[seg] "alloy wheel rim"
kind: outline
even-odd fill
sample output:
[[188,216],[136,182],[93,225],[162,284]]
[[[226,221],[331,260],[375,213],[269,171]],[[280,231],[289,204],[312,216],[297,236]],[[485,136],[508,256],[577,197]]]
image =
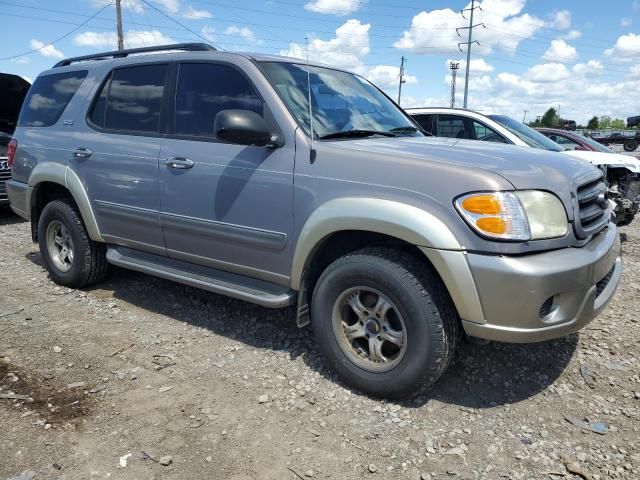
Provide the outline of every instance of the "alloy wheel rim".
[[376,289],[369,287],[360,286],[347,289],[339,295],[334,305],[332,316],[333,331],[340,348],[350,360],[362,369],[377,373],[389,371],[398,365],[405,355],[407,344],[405,323],[396,306],[388,297]]
[[59,221],[55,220],[48,224],[46,235],[46,240],[49,256],[57,269],[65,273],[69,271],[73,265],[74,253],[73,242],[69,231],[64,224]]

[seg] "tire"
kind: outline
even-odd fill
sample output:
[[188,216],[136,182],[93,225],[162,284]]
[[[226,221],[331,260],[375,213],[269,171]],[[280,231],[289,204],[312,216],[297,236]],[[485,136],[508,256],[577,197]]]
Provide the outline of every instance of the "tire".
[[[38,225],[38,240],[40,252],[48,272],[55,283],[72,288],[83,288],[99,282],[104,279],[107,273],[106,248],[104,244],[92,241],[89,237],[77,208],[71,200],[54,200],[46,205],[41,213]],[[60,255],[55,255],[55,250],[62,251],[61,242],[68,246],[66,258],[62,260]],[[67,254],[71,249],[71,255]]]
[[[366,248],[340,258],[328,266],[317,282],[312,299],[311,318],[317,343],[331,369],[335,371],[343,381],[352,387],[373,396],[394,399],[402,399],[433,385],[449,366],[459,339],[459,318],[446,289],[437,274],[425,259],[422,265],[410,254],[388,248]],[[386,320],[377,326],[371,317],[362,324],[362,317],[351,307],[352,301],[372,311],[365,311],[365,317],[373,316],[382,299],[393,306],[386,311]],[[399,326],[405,330],[402,343],[382,340],[382,347],[370,348],[373,336],[398,339]],[[367,332],[368,337],[359,337],[351,341],[348,337],[355,330],[360,334]],[[370,358],[360,358],[366,349]],[[375,362],[381,355],[385,360]],[[344,297],[348,305],[342,306]],[[359,304],[353,298],[361,299]],[[388,331],[395,332],[389,337]]]
[[629,141],[629,142],[624,143],[623,147],[626,152],[631,152],[636,150],[638,146],[637,142],[633,141]]

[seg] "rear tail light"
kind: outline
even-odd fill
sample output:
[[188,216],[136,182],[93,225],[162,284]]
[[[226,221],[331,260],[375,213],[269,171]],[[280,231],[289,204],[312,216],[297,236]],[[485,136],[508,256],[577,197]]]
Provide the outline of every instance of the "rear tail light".
[[7,149],[7,153],[8,163],[9,168],[12,168],[14,161],[17,148],[18,145],[17,140],[13,139],[9,142]]

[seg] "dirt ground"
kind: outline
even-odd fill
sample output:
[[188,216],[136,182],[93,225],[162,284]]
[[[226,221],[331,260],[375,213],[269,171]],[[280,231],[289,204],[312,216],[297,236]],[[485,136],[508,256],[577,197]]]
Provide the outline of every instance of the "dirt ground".
[[579,334],[543,344],[523,345],[463,343],[450,370],[431,392],[405,403],[387,403],[352,392],[328,372],[314,344],[311,329],[296,329],[292,310],[272,311],[136,273],[113,268],[106,283],[85,292],[58,287],[46,277],[36,245],[30,242],[29,226],[5,209],[0,211],[0,479],[29,479],[330,479],[582,479],[640,478],[640,323],[640,221],[624,230],[628,240],[623,244],[625,270],[618,294],[606,312]]

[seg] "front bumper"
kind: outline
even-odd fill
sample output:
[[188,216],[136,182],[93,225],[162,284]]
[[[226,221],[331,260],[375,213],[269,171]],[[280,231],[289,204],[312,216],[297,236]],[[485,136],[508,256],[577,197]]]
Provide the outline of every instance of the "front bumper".
[[536,342],[564,336],[582,328],[595,318],[612,298],[620,280],[622,269],[619,237],[615,226],[610,223],[607,228],[594,237],[589,243],[581,248],[570,248],[537,254],[515,257],[468,254],[467,258],[482,308],[484,322],[463,320],[464,329],[468,335],[496,341],[515,342]]

